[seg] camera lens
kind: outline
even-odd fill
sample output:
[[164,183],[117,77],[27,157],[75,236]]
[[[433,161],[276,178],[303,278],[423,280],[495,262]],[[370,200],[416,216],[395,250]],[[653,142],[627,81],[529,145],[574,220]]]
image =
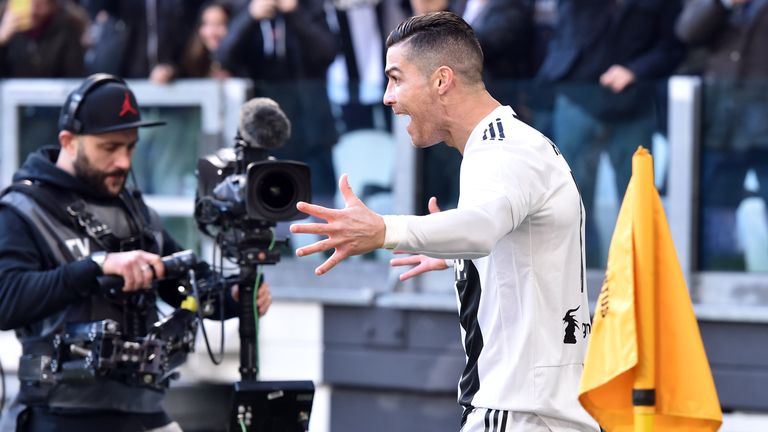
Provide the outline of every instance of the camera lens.
[[284,172],[276,171],[267,174],[262,178],[260,183],[257,187],[259,196],[261,201],[268,210],[278,212],[285,210],[285,208],[291,205],[295,202],[295,189],[293,179]]
[[264,160],[250,164],[247,170],[246,210],[249,217],[255,219],[270,222],[275,222],[299,219],[305,216],[296,209],[297,201],[311,202],[311,191],[309,167],[305,164],[293,161]]

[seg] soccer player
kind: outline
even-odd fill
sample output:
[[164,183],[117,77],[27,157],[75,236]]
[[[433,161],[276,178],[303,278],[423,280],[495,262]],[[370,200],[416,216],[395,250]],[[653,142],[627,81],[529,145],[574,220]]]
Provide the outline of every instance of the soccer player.
[[298,257],[333,249],[334,254],[315,270],[321,276],[346,257],[384,248],[422,254],[392,262],[418,265],[400,278],[447,267],[446,259],[453,259],[462,336],[467,362],[459,384],[459,402],[464,408],[461,431],[598,431],[598,426],[579,405],[577,393],[590,327],[584,275],[583,206],[569,167],[555,145],[539,132],[516,119],[513,109],[502,105],[488,93],[481,78],[483,53],[471,27],[454,13],[440,12],[408,18],[388,36],[385,72],[389,80],[383,102],[397,114],[411,116],[407,129],[415,147],[424,148],[443,141],[463,154],[460,177],[460,196],[457,209],[438,212],[434,198],[430,200],[430,216],[380,216],[369,209],[353,194],[345,175],[340,178],[340,189],[347,206],[343,209],[332,209],[300,202],[297,208],[326,222],[293,224],[292,233],[324,234],[327,238],[296,250]]

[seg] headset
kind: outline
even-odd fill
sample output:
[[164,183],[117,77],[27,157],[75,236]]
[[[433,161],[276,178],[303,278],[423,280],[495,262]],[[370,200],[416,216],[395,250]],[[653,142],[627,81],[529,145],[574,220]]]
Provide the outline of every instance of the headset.
[[82,124],[77,118],[78,112],[87,94],[98,87],[111,82],[118,83],[127,86],[127,83],[122,79],[116,76],[105,73],[98,73],[90,76],[74,91],[69,95],[67,107],[63,110],[59,120],[59,130],[67,130],[78,135],[82,130]]

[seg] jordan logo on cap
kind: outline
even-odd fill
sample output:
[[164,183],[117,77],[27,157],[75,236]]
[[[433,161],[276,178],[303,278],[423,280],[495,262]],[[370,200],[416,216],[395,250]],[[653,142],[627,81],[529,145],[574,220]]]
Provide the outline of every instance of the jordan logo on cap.
[[123,117],[125,115],[130,113],[134,115],[138,115],[138,111],[131,104],[129,95],[128,91],[125,91],[124,96],[124,100],[122,104],[121,112],[119,113],[119,117]]

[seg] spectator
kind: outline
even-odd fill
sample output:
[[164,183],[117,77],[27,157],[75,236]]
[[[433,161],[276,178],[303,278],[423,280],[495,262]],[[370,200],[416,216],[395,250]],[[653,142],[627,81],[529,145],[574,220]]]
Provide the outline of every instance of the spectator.
[[28,9],[10,9],[10,2],[6,2],[6,8],[0,21],[0,77],[28,77],[32,78],[55,77],[78,77],[84,75],[82,38],[87,21],[84,11],[76,5],[55,0],[30,0]]
[[[746,172],[753,169],[759,182],[759,196],[768,204],[768,102],[768,58],[765,54],[768,46],[768,0],[693,0],[687,3],[677,22],[676,32],[680,39],[693,47],[704,47],[708,52],[703,72],[705,82],[703,132],[703,148],[701,152],[701,226],[705,233],[711,230],[721,231],[723,227],[721,216],[725,214],[730,221],[741,201],[747,197],[744,185]],[[705,238],[701,249],[700,264],[703,269],[715,269],[717,253]]]
[[162,84],[170,82],[178,75],[182,53],[192,31],[201,0],[152,0],[138,1],[103,0],[86,2],[89,12],[94,18],[90,48],[87,57],[86,67],[90,73],[103,72],[115,74],[128,78],[148,78],[155,83]]
[[533,13],[528,0],[464,0],[462,5],[457,2],[453,10],[461,15],[473,28],[481,45],[484,57],[483,69],[486,81],[493,83],[494,81],[527,79],[532,77],[532,57],[531,47],[533,43]]
[[211,77],[222,79],[231,76],[230,72],[222,68],[220,64],[215,60],[214,55],[228,31],[229,22],[232,15],[232,4],[222,0],[216,0],[202,5],[196,30],[192,35],[186,49],[182,64],[182,75],[191,78]]
[[341,51],[330,67],[328,72],[331,103],[338,106],[342,123],[340,128],[344,133],[362,129],[385,128],[387,123],[381,120],[387,117],[380,102],[383,95],[384,87],[383,65],[385,32],[384,25],[386,12],[382,1],[374,2],[366,0],[336,2],[333,15],[329,15],[329,22],[333,31],[338,34]]
[[560,83],[553,114],[553,133],[555,141],[572,167],[587,210],[587,262],[589,266],[602,266],[608,239],[599,237],[594,216],[595,180],[601,153],[606,152],[614,169],[616,189],[620,199],[627,186],[631,173],[631,157],[638,145],[650,146],[656,123],[654,103],[656,95],[653,81],[669,77],[684,55],[684,47],[674,35],[674,24],[681,7],[681,0],[626,0],[619,2],[611,0],[563,0],[558,3],[558,21],[545,59],[537,75],[545,83]]

